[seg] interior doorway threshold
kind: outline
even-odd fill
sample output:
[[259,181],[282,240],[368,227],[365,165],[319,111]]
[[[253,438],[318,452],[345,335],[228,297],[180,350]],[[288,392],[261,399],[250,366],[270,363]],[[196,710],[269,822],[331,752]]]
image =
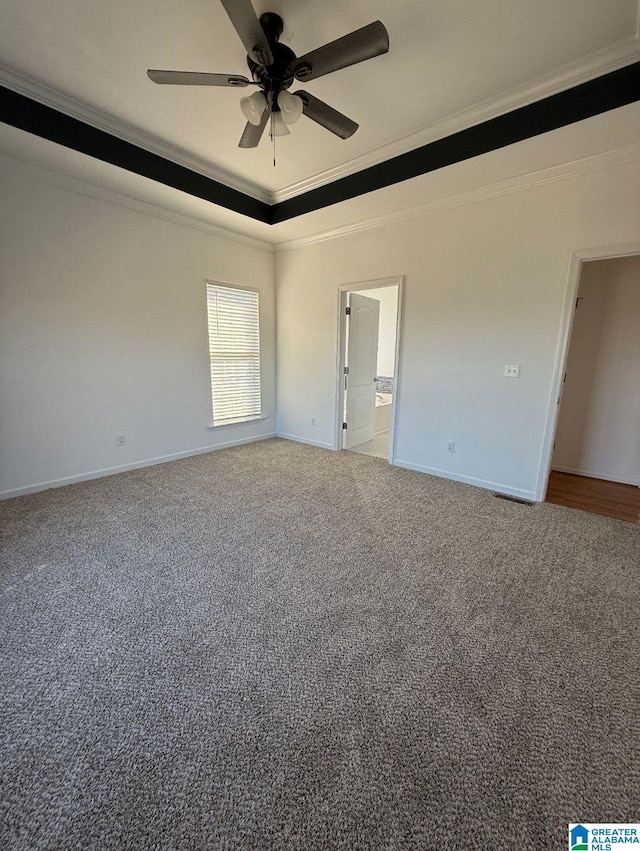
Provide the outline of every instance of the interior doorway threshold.
[[390,431],[385,431],[374,436],[373,440],[367,441],[361,444],[349,448],[348,451],[355,452],[361,454],[388,460],[389,456],[390,436]]

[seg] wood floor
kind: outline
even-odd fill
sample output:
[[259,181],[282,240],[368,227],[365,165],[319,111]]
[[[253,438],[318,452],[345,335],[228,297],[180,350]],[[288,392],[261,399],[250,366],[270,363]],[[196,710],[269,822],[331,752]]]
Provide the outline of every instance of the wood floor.
[[640,487],[571,474],[551,471],[546,497],[546,501],[556,504],[579,509],[593,513],[608,516],[640,525]]

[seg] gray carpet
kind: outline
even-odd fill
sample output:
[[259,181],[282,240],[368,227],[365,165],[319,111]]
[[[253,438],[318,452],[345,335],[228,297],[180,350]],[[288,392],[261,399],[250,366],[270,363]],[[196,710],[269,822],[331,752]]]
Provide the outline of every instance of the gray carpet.
[[640,810],[639,527],[547,504],[526,507],[498,500],[486,491],[390,467],[384,461],[271,440],[2,503],[3,559],[1,633],[1,851],[89,851],[252,851],[256,849],[565,849],[568,821],[637,821]]

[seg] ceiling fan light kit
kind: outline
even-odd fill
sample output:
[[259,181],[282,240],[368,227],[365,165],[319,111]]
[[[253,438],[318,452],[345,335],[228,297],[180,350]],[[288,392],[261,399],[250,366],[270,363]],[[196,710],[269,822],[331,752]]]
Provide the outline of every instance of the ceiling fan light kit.
[[240,102],[241,109],[248,122],[255,126],[259,126],[264,111],[267,107],[267,100],[265,96],[262,92],[256,92],[247,97],[243,97]]
[[288,126],[283,119],[281,112],[273,112],[272,117],[272,136],[279,137],[290,135],[290,131]]
[[257,17],[250,0],[220,0],[247,52],[247,64],[253,79],[239,75],[150,69],[147,73],[152,82],[162,85],[196,85],[240,88],[256,84],[261,90],[241,99],[240,105],[247,122],[239,144],[241,148],[257,147],[271,117],[271,136],[289,135],[289,129],[303,114],[342,139],[349,138],[359,128],[357,123],[306,91],[288,92],[295,79],[308,81],[389,52],[389,36],[383,24],[377,21],[316,49],[298,58],[290,48],[279,41],[283,28],[282,17],[270,12]]
[[301,98],[292,94],[285,89],[279,92],[277,99],[277,103],[283,120],[288,125],[294,124],[301,117],[303,110],[303,102]]

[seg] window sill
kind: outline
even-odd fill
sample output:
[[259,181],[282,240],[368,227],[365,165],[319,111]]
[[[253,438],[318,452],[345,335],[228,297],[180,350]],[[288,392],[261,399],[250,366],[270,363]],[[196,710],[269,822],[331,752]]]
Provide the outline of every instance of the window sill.
[[212,422],[207,425],[208,429],[214,429],[231,427],[255,423],[262,422],[269,418],[265,416],[261,416],[217,424]]

